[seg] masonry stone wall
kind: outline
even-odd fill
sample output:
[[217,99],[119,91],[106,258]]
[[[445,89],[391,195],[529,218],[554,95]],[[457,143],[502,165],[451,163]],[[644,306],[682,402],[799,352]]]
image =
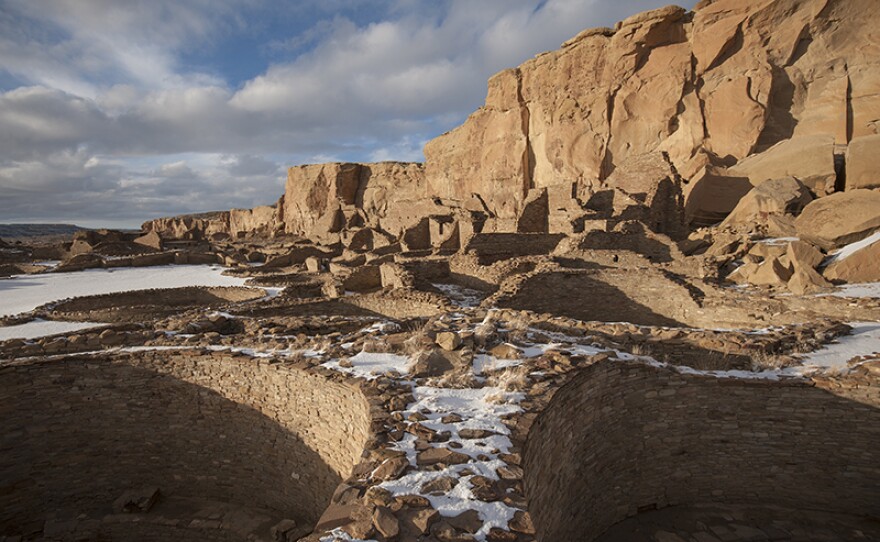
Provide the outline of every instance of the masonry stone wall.
[[36,531],[46,519],[111,514],[113,501],[128,490],[155,485],[168,498],[226,502],[276,517],[314,524],[341,480],[349,475],[360,456],[369,431],[369,406],[360,390],[286,365],[225,353],[159,351],[137,353],[103,359],[76,358],[0,366],[0,406],[0,535]]
[[601,363],[587,368],[559,390],[531,428],[524,450],[525,489],[540,540],[593,540],[613,524],[640,512],[668,506],[707,503],[772,505],[805,510],[819,510],[880,517],[880,411],[877,404],[866,404],[863,397],[847,397],[842,389],[833,393],[804,383],[712,378],[630,363]]

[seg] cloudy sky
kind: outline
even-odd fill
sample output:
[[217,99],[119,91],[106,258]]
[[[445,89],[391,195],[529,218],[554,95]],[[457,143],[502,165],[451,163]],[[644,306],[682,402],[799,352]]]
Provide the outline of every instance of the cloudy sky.
[[0,222],[69,222],[92,227],[134,227],[152,217],[272,203],[281,195],[287,165],[328,161],[422,160],[423,143],[461,123],[485,99],[486,79],[499,70],[516,65],[591,26],[609,26],[631,14],[670,3],[665,0],[0,0]]

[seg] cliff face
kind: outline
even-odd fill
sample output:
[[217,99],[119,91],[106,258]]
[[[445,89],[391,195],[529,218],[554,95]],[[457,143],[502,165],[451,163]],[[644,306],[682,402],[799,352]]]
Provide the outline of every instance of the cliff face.
[[[612,29],[588,29],[555,50],[490,78],[486,103],[461,126],[426,144],[426,164],[324,164],[290,168],[285,194],[274,218],[244,220],[240,226],[277,221],[263,230],[320,236],[366,225],[397,236],[427,216],[479,213],[493,231],[579,231],[586,220],[628,217],[637,206],[652,230],[680,235],[686,221],[698,225],[721,221],[750,189],[766,180],[794,175],[820,197],[845,187],[846,147],[852,142],[859,156],[877,155],[880,114],[880,46],[875,26],[876,0],[703,0],[692,13],[673,6],[629,17]],[[647,162],[641,186],[633,186],[632,179]]]
[[[834,145],[845,145],[856,138],[874,133],[880,113],[880,76],[877,34],[865,16],[877,8],[871,0],[766,0],[762,1],[721,0],[701,3],[692,14],[674,6],[637,15],[620,23],[617,29],[591,29],[565,43],[562,49],[538,57],[492,78],[486,105],[471,116],[464,125],[430,142],[425,149],[430,188],[449,197],[470,190],[481,194],[492,212],[503,218],[514,218],[527,190],[573,181],[584,183],[607,179],[616,168],[642,153],[665,152],[688,185],[698,185],[708,169],[730,166],[787,139],[809,138],[815,151],[815,136],[821,136],[828,161],[833,161]],[[828,186],[813,186],[824,193]]]
[[236,209],[192,215],[186,215],[159,218],[146,222],[142,225],[142,230],[149,232],[153,231],[168,239],[200,239],[209,237],[216,234],[223,234],[235,237],[244,235],[270,236],[277,233],[279,228],[283,225],[279,212],[280,206],[277,204],[272,206],[261,206],[250,209]]

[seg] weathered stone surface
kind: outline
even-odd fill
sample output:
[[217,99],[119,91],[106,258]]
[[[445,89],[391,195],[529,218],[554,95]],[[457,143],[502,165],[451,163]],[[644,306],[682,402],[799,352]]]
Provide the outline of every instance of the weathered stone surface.
[[788,283],[788,289],[795,294],[802,295],[814,293],[831,286],[829,282],[824,279],[817,271],[809,267],[797,267],[794,272]]
[[297,523],[290,519],[284,519],[273,526],[270,530],[270,532],[275,542],[291,542],[295,540],[295,535],[297,527]]
[[766,181],[761,183],[747,193],[722,223],[721,227],[732,225],[749,226],[767,222],[770,215],[799,214],[802,210],[813,198],[806,186],[793,177],[788,177]]
[[708,226],[723,221],[736,207],[739,203],[754,187],[746,177],[736,177],[726,175],[723,169],[711,165],[707,165],[696,173],[694,177],[685,189],[685,210],[687,222],[692,226]]
[[853,139],[848,146],[846,156],[846,190],[851,190],[865,188],[880,188],[880,135],[874,134]]
[[762,153],[749,156],[727,170],[726,175],[748,178],[752,185],[759,186],[770,180],[791,177],[802,183],[819,196],[834,192],[837,176],[835,168],[834,149],[835,140],[832,134],[818,134],[809,136],[802,136],[782,141]]
[[880,239],[842,259],[834,261],[828,265],[823,274],[829,280],[851,282],[871,282],[880,281]]
[[454,332],[442,332],[437,334],[435,341],[437,345],[444,349],[449,351],[454,350],[459,347],[462,343],[460,336]]
[[441,476],[443,477],[436,478],[425,483],[420,487],[420,491],[423,493],[442,495],[452,490],[459,482],[458,478],[447,476]]
[[135,490],[131,490],[126,492],[113,503],[113,507],[116,512],[129,513],[144,513],[148,512],[158,500],[160,495],[159,488],[153,487]]
[[372,478],[381,481],[386,481],[400,477],[409,465],[409,462],[406,457],[395,457],[385,460],[380,466],[376,468],[372,474]]
[[824,255],[813,246],[803,241],[798,240],[789,243],[786,252],[788,262],[794,267],[795,271],[802,269],[815,269],[824,259]]
[[456,516],[448,518],[445,520],[455,528],[461,531],[473,534],[477,532],[482,527],[483,523],[478,512],[475,510],[468,510]]
[[421,466],[439,464],[451,465],[467,463],[470,459],[468,455],[442,447],[433,447],[419,453],[417,457],[417,464]]
[[414,377],[418,378],[423,377],[439,376],[454,369],[455,367],[448,357],[444,355],[442,350],[435,349],[419,353],[409,369],[410,374]]
[[[275,207],[157,220],[143,227],[173,237],[198,238],[221,230],[235,235],[242,230],[310,235],[331,244],[347,229],[367,226],[398,236],[406,232],[408,249],[455,248],[456,242],[449,229],[433,234],[427,217],[456,217],[461,209],[482,215],[479,232],[578,232],[592,207],[570,194],[591,194],[616,185],[632,197],[615,196],[615,209],[623,208],[654,230],[676,237],[682,204],[674,188],[666,189],[665,178],[682,179],[688,223],[702,226],[722,221],[748,191],[765,181],[793,175],[819,196],[832,192],[838,180],[834,154],[850,143],[851,188],[865,186],[861,169],[871,164],[870,150],[880,114],[880,63],[870,46],[872,0],[840,2],[789,0],[750,2],[719,0],[700,3],[690,15],[677,6],[654,10],[624,20],[614,29],[586,30],[557,49],[490,78],[485,105],[460,126],[426,144],[426,164],[319,164],[290,168],[285,194]],[[655,176],[639,156],[664,156],[673,175]],[[627,190],[618,178],[635,161],[630,178],[644,181],[646,190]],[[569,195],[555,199],[551,191]]]
[[807,205],[794,223],[802,238],[822,248],[829,249],[857,241],[867,236],[873,231],[880,228],[880,190],[856,189],[818,199]]
[[137,244],[156,250],[162,250],[163,246],[162,240],[158,233],[154,231],[151,231],[143,235],[134,239],[133,243]]
[[380,506],[375,509],[372,520],[374,528],[384,537],[387,539],[391,539],[395,537],[399,534],[399,522],[391,510],[384,506]]
[[755,285],[770,286],[784,286],[791,277],[792,272],[775,257],[771,257],[758,264],[746,264],[737,269],[736,279]]

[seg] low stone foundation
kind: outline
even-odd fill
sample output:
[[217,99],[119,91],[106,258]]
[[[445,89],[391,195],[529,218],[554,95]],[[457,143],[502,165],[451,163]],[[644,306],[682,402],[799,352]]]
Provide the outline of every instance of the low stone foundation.
[[643,512],[675,506],[717,503],[780,507],[877,518],[880,513],[876,487],[880,486],[880,410],[875,406],[800,382],[781,382],[684,375],[667,368],[655,368],[636,363],[600,363],[586,368],[559,390],[531,428],[524,450],[524,483],[539,540],[595,540],[612,525]]
[[[74,539],[63,534],[83,528],[113,540],[160,540],[162,532],[175,539],[243,540],[250,536],[268,539],[271,527],[284,519],[293,519],[304,534],[310,532],[341,480],[347,477],[359,459],[369,431],[369,405],[360,390],[283,364],[225,353],[157,351],[110,357],[99,360],[73,357],[58,361],[28,362],[0,367],[3,409],[0,430],[0,534],[39,538]],[[161,494],[154,513],[135,529],[118,526],[126,520],[112,504],[127,491],[158,487]],[[216,511],[206,516],[199,511],[207,508]]]

